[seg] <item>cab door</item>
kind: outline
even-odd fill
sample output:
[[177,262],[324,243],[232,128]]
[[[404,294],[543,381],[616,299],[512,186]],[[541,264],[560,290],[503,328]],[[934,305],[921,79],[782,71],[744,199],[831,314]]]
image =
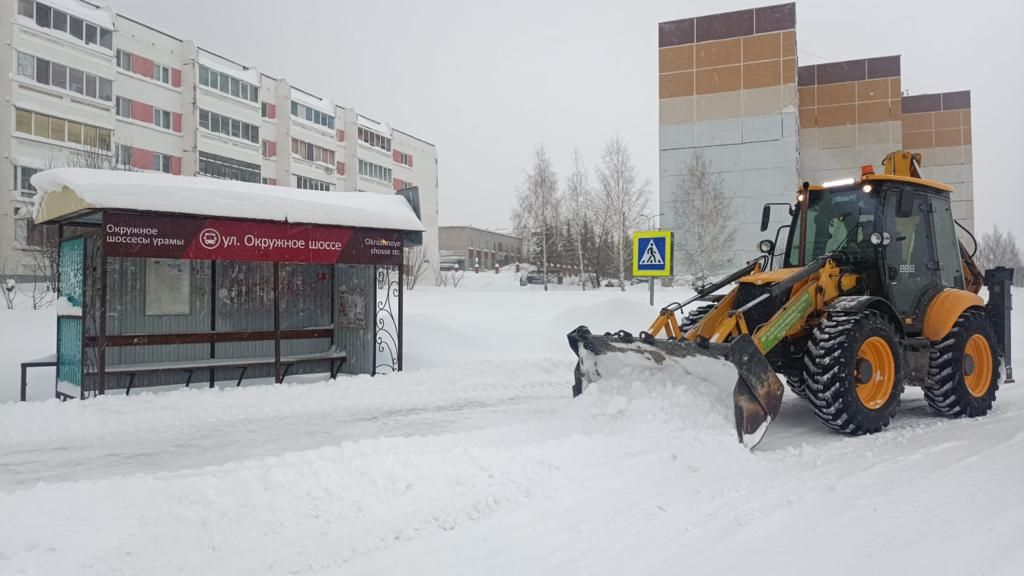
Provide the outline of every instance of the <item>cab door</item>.
[[[883,231],[890,233],[890,240],[884,251],[883,272],[890,300],[906,326],[912,330],[921,327],[926,306],[932,294],[942,289],[932,219],[932,207],[929,195],[923,190],[904,185],[887,191],[884,210],[886,226]],[[904,198],[902,207],[900,199],[901,194],[909,195]]]

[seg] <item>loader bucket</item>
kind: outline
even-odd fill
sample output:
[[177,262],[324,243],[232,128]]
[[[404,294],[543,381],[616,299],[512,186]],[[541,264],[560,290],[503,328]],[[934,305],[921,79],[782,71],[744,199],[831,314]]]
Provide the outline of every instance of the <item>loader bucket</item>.
[[733,394],[736,430],[739,442],[751,449],[759,443],[780,409],[784,387],[767,360],[748,335],[743,335],[726,344],[656,339],[643,332],[638,338],[624,331],[595,335],[584,325],[567,334],[569,344],[578,358],[574,374],[573,397],[581,395],[590,384],[602,378],[612,377],[631,367],[656,366],[678,370],[683,377],[708,371],[717,371],[715,365],[729,367],[737,376]]

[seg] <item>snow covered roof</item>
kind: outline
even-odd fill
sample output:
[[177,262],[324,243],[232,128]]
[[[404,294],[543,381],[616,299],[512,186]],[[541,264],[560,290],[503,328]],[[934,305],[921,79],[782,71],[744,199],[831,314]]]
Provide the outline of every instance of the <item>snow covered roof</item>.
[[206,50],[200,49],[199,54],[199,63],[217,71],[250,83],[256,86],[260,86],[260,74],[255,68],[243,66]]
[[357,115],[357,119],[358,125],[377,132],[380,134],[390,137],[392,132],[390,126],[386,123],[380,122],[361,115]]
[[317,97],[298,89],[291,87],[290,94],[291,99],[326,113],[331,116],[335,116],[335,106],[331,100]]
[[34,216],[37,223],[53,221],[97,209],[104,209],[158,212],[296,223],[342,226],[421,232],[425,229],[407,200],[399,195],[358,192],[325,192],[207,178],[136,172],[74,168],[58,168],[37,173],[30,180],[38,191]]

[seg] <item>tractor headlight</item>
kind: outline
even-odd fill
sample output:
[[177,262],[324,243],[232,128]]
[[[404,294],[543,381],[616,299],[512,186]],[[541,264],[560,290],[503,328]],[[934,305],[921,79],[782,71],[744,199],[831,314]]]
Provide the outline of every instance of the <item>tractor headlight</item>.
[[774,246],[773,241],[765,239],[758,243],[758,248],[760,252],[764,254],[768,254],[772,253]]
[[884,246],[888,246],[891,242],[891,236],[888,232],[884,232],[882,235],[882,243]]
[[862,186],[862,191],[865,193],[870,193],[873,189],[872,185],[869,183],[867,183]]
[[879,246],[883,241],[883,237],[881,233],[877,232],[873,232],[870,236],[869,239],[872,245]]

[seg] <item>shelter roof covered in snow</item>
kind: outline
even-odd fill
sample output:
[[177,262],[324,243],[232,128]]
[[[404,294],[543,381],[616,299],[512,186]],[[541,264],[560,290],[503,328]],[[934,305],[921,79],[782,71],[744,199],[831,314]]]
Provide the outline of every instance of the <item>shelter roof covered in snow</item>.
[[295,223],[422,232],[424,228],[408,201],[399,195],[358,192],[324,192],[216,179],[123,171],[76,168],[60,168],[43,171],[33,176],[31,182],[38,191],[35,208],[35,223],[70,220],[97,210],[121,210],[169,213]]

